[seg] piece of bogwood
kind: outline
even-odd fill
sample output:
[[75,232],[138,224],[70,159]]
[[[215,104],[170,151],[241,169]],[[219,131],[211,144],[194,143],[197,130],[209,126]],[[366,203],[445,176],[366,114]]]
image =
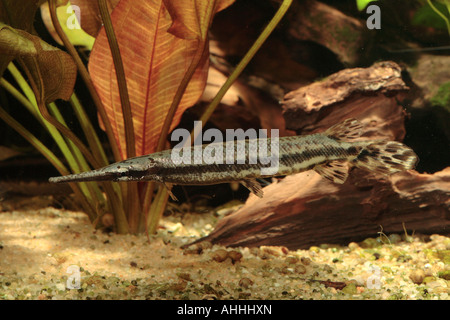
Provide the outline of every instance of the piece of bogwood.
[[283,107],[283,114],[286,120],[286,128],[302,134],[309,134],[322,131],[333,125],[351,117],[357,118],[365,124],[365,132],[361,138],[376,139],[402,140],[405,134],[404,127],[405,112],[398,102],[406,93],[408,89],[401,76],[402,69],[398,64],[388,61],[377,63],[368,68],[359,68],[345,69],[334,74],[323,80],[287,93],[282,101]]
[[368,39],[370,35],[364,21],[346,15],[340,11],[319,1],[309,0],[295,2],[289,15],[289,34],[299,40],[315,42],[327,48],[335,54],[341,62],[347,65],[355,65],[362,59],[361,48],[366,48],[365,43]]
[[285,246],[291,250],[308,248],[313,245],[328,243],[339,244],[347,244],[352,241],[359,241],[370,236],[375,236],[382,230],[385,234],[398,233],[404,234],[404,227],[410,232],[429,234],[437,233],[450,234],[450,167],[434,174],[419,174],[415,170],[396,174],[386,179],[381,179],[370,174],[364,174],[357,169],[353,170],[348,181],[343,185],[333,184],[312,171],[305,172],[285,178],[264,188],[264,198],[258,198],[252,194],[241,209],[220,220],[215,228],[207,237],[200,239],[227,246]]

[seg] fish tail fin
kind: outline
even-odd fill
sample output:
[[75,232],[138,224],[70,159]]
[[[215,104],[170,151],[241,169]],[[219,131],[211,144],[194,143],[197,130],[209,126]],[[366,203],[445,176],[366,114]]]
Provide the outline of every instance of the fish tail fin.
[[419,159],[412,149],[399,142],[391,141],[376,141],[364,147],[356,158],[352,162],[353,166],[384,175],[390,175],[397,172],[413,169],[417,164]]

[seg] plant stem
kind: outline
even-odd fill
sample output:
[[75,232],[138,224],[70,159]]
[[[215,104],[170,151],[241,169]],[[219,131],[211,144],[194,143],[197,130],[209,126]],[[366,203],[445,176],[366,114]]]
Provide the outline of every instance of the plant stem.
[[[55,127],[49,124],[42,116],[39,112],[34,94],[32,90],[27,83],[18,69],[17,69],[12,62],[8,65],[8,69],[16,81],[27,96],[26,97],[21,93],[11,84],[4,79],[5,78],[0,79],[0,85],[4,88],[22,104],[26,107],[31,114],[45,127],[56,143],[61,151],[73,172],[81,172],[81,165],[86,163],[80,153],[78,148],[70,141],[66,141]],[[89,200],[93,200],[96,193],[90,191],[90,183],[81,183],[80,188],[84,196]],[[64,121],[54,105],[53,111],[61,121]],[[84,170],[89,170],[86,164]],[[91,217],[93,213],[87,213]],[[41,153],[45,154],[42,150]]]
[[113,130],[105,109],[101,100],[95,88],[89,73],[86,68],[77,51],[68,38],[62,29],[58,20],[56,12],[56,0],[49,0],[49,8],[51,16],[52,22],[58,35],[63,42],[65,47],[74,60],[78,68],[79,73],[84,81],[99,114],[105,128],[109,143],[114,156],[115,161],[119,161],[122,160],[115,139]]
[[[439,15],[445,22],[448,30],[449,36],[450,34],[450,23],[449,19],[434,6],[431,0],[427,0],[427,1],[429,5],[435,13]],[[445,0],[445,4],[450,14],[450,4],[446,1]]]
[[[128,159],[136,156],[134,129],[132,112],[129,97],[125,73],[122,58],[112,22],[108,10],[106,0],[98,0],[98,4],[111,52],[116,73],[117,80],[122,109],[126,142],[126,155]],[[138,228],[139,218],[141,211],[139,207],[138,184],[134,182],[131,182],[126,185],[127,195],[124,205],[127,209],[128,222],[132,233],[136,233]]]
[[[251,60],[262,45],[273,31],[285,14],[289,8],[293,0],[283,0],[283,1],[273,18],[265,28],[249,50],[236,67],[221,88],[212,101],[203,114],[200,119],[202,126],[206,123],[225,94],[231,86]],[[193,142],[195,139],[192,132],[191,141]]]
[[150,209],[150,213],[153,214],[149,217],[151,218],[147,223],[147,230],[148,234],[154,234],[156,231],[160,220],[168,201],[168,193],[166,188],[162,186],[161,186],[158,191],[152,203]]
[[133,119],[129,97],[127,86],[125,73],[119,47],[107,5],[106,0],[98,0],[98,4],[104,27],[109,44],[115,68],[119,91],[124,121],[125,135],[126,139],[127,159],[136,156],[135,145],[134,130]]
[[34,62],[36,74],[38,75],[38,79],[34,79],[31,73],[26,64],[22,62],[20,58],[17,60],[19,61],[28,78],[36,98],[37,104],[39,111],[43,118],[60,131],[63,135],[72,140],[80,150],[93,167],[97,168],[101,166],[88,149],[74,133],[50,115],[47,109],[44,101],[45,97],[45,89],[43,83],[42,75],[39,68],[39,63],[33,58]]
[[[22,90],[26,95],[26,97],[20,93],[17,89],[3,78],[0,81],[0,85],[3,87],[13,96],[26,107],[31,114],[45,127],[60,149],[73,172],[81,172],[80,163],[80,158],[76,159],[76,150],[79,151],[71,142],[64,139],[57,129],[46,121],[39,112],[34,93],[20,72],[12,62],[8,65],[8,69]],[[81,188],[86,197],[92,198],[86,188],[86,184],[81,184]],[[55,107],[53,112],[58,112],[57,108]],[[62,118],[59,114],[59,118],[62,119]]]
[[[81,183],[80,187],[84,192],[88,199],[95,202],[95,207],[102,203],[105,203],[105,199],[99,188],[97,183]],[[89,166],[79,149],[77,147],[70,139],[66,139],[67,146],[68,146],[70,151],[69,153],[71,158],[74,158],[77,164],[77,171],[74,172],[88,171],[90,170]],[[66,127],[68,127],[65,121],[55,103],[49,103],[48,107],[50,111],[55,118],[59,122]]]
[[109,164],[109,162],[102,146],[99,138],[90,120],[82,106],[76,94],[74,92],[70,99],[70,103],[72,107],[84,133],[87,141],[91,150],[98,150],[99,156],[105,166]]
[[[64,175],[69,173],[63,164],[49,149],[24,127],[14,119],[0,106],[0,118],[4,121],[11,127],[15,130],[23,137],[45,157],[60,173],[60,174]],[[83,194],[78,185],[72,182],[70,185],[72,189],[79,199],[83,208],[88,215],[92,222],[94,220],[94,216],[95,210],[87,199]]]

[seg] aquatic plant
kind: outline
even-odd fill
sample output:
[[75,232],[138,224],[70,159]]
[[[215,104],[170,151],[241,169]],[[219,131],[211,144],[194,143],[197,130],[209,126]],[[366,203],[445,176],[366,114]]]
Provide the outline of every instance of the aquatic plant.
[[[438,0],[433,2],[432,0],[420,0],[421,6],[415,13],[412,22],[413,24],[420,25],[430,26],[434,28],[441,29],[446,29],[450,35],[450,0]],[[436,19],[437,16],[440,19]]]
[[369,3],[377,1],[378,0],[356,0],[356,4],[359,11],[361,11],[365,9]]
[[[429,5],[432,9],[441,19],[445,21],[449,35],[450,35],[450,21],[446,14],[444,13],[435,6],[431,0],[427,0],[428,5]],[[438,2],[445,6],[448,12],[446,13],[450,14],[450,1],[448,0],[438,0]]]

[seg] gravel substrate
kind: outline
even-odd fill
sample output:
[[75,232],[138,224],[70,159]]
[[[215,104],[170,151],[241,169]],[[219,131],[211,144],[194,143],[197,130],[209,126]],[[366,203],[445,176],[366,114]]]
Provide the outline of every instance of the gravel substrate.
[[438,235],[423,237],[380,233],[380,237],[342,247],[325,245],[304,250],[290,251],[282,247],[240,248],[226,248],[205,243],[182,249],[183,245],[188,244],[211,231],[218,216],[211,214],[191,214],[166,217],[158,234],[150,238],[150,244],[146,236],[118,235],[95,230],[83,213],[63,210],[48,207],[36,210],[28,209],[14,210],[0,213],[0,299],[165,299],[296,299],[395,299],[411,300],[416,299],[449,300],[450,291],[450,238]]

